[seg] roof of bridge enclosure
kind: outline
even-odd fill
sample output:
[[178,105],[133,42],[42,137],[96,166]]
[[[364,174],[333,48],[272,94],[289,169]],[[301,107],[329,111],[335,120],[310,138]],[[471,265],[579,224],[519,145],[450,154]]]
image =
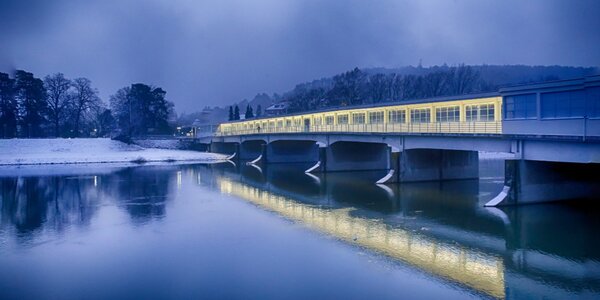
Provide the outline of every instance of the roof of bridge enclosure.
[[499,93],[503,95],[506,94],[510,94],[516,92],[522,92],[532,90],[541,90],[559,88],[559,89],[566,88],[575,87],[596,86],[600,86],[600,74],[596,75],[592,75],[584,77],[575,78],[560,80],[551,81],[536,83],[530,83],[524,84],[514,85],[503,87],[499,89]]
[[222,122],[225,123],[234,123],[251,121],[287,117],[300,116],[302,115],[345,110],[364,109],[380,107],[384,107],[404,105],[440,102],[485,98],[501,96],[499,92],[489,92],[487,93],[467,94],[461,95],[438,97],[422,99],[405,100],[401,101],[371,104],[348,106],[338,106],[320,110],[306,111],[282,115],[268,116],[264,116],[257,118]]

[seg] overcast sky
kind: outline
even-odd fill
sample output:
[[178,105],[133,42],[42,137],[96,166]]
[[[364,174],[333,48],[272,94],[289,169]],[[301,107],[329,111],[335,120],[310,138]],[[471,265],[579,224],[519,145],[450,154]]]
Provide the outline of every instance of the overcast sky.
[[261,92],[285,92],[298,83],[335,74],[356,67],[395,67],[418,64],[421,59],[424,66],[447,63],[600,66],[600,1],[506,0],[387,1],[247,0],[163,0],[128,1],[124,0],[70,1],[66,0],[0,0],[0,70],[25,69],[41,77],[54,72],[62,72],[70,78],[83,76],[91,79],[105,100],[119,88],[135,82],[141,82],[163,87],[179,113],[199,110],[206,105],[226,105]]

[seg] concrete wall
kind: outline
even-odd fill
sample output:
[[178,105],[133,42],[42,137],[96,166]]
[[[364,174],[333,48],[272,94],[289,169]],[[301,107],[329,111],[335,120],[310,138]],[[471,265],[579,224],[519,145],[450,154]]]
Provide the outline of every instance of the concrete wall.
[[326,160],[325,171],[352,171],[375,170],[386,170],[391,168],[391,162],[390,149],[387,144],[375,143],[349,142],[337,142],[332,144],[325,150]]
[[567,162],[572,163],[600,163],[600,143],[596,142],[568,141],[529,140],[528,140],[520,140],[515,146],[521,145],[520,153],[518,153],[518,146],[515,152],[522,158],[526,160],[539,161]]
[[516,120],[503,120],[503,134],[536,135],[551,135],[574,136],[583,136],[585,131],[585,136],[591,136],[600,137],[600,119],[588,119],[578,118],[576,119],[538,119]]

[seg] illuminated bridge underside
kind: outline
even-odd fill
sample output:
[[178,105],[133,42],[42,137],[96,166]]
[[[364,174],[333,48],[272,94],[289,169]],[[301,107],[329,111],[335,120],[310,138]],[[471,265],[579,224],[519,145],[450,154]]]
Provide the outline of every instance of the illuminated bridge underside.
[[378,221],[365,219],[351,216],[348,209],[325,209],[295,201],[284,196],[276,194],[224,178],[217,179],[221,192],[228,193],[249,201],[268,210],[272,211],[292,220],[300,222],[339,239],[365,247],[415,266],[432,274],[446,278],[498,298],[504,298],[505,294],[504,273],[504,266],[501,258],[456,245],[451,245],[417,233],[398,228],[392,228]]

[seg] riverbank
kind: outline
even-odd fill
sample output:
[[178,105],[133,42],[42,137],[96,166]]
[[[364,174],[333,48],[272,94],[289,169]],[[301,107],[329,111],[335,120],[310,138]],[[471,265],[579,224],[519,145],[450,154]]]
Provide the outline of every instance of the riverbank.
[[63,164],[106,163],[124,163],[167,162],[184,161],[209,162],[225,160],[226,156],[218,154],[192,151],[165,149],[144,148],[137,145],[131,145],[105,138],[97,138],[91,139],[80,138],[76,139],[14,139],[0,140],[0,165],[30,165]]

